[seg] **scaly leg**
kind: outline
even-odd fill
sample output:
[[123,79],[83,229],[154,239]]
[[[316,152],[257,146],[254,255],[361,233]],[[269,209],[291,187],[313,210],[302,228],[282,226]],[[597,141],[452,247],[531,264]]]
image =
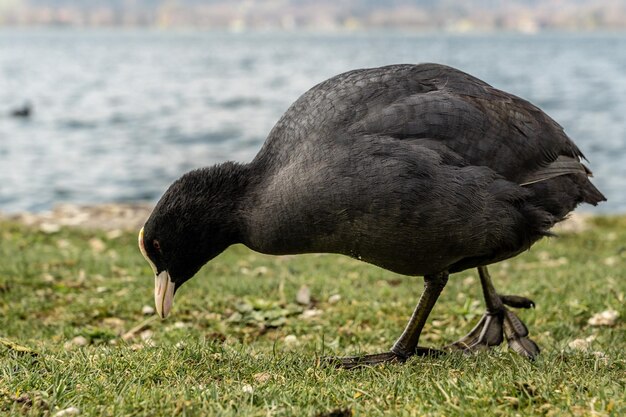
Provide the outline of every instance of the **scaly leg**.
[[503,333],[506,337],[509,347],[517,353],[530,359],[534,358],[539,354],[540,350],[536,343],[528,337],[528,330],[522,321],[511,311],[504,306],[505,304],[513,307],[522,308],[534,307],[534,302],[526,298],[518,296],[502,296],[496,293],[486,266],[482,266],[478,269],[486,305],[488,310],[476,326],[463,338],[447,347],[453,349],[468,351],[474,351],[484,349],[501,344],[503,340]]
[[425,276],[425,286],[424,291],[409,321],[400,337],[389,351],[384,353],[351,357],[329,358],[329,360],[333,362],[339,367],[348,368],[348,369],[363,366],[392,362],[403,362],[413,355],[434,355],[442,352],[433,349],[418,347],[418,343],[421,332],[427,319],[448,279],[448,272],[438,274]]

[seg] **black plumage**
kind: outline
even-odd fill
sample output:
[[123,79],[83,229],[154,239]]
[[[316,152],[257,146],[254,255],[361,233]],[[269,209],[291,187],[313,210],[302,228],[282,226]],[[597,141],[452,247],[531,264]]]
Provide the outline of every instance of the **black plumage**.
[[343,366],[402,359],[420,351],[416,344],[422,325],[450,273],[478,266],[489,311],[481,327],[453,346],[468,350],[501,342],[503,330],[514,350],[532,358],[538,351],[520,320],[502,304],[525,308],[533,303],[519,296],[500,297],[493,289],[485,266],[516,255],[530,247],[581,202],[596,204],[606,199],[587,179],[591,172],[581,163],[582,153],[554,120],[525,100],[499,90],[459,70],[438,64],[400,65],[350,71],[318,84],[298,99],[279,120],[251,164],[227,163],[186,173],[169,188],[146,223],[141,241],[148,258],[154,263],[156,274],[166,270],[176,289],[195,274],[200,267],[231,244],[243,243],[255,250],[270,254],[325,252],[345,254],[402,274],[426,276],[426,290],[403,336],[388,354],[343,360]]
[[28,118],[31,116],[32,112],[32,106],[28,103],[23,106],[19,108],[17,108],[11,111],[10,114],[12,117],[21,118]]

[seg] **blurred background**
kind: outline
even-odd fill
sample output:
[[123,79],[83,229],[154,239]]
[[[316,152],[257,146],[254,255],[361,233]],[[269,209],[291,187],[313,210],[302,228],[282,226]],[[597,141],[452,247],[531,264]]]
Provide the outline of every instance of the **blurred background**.
[[274,0],[270,1],[128,0],[101,1],[43,0],[0,0],[0,212],[45,211],[60,203],[155,202],[172,181],[188,170],[226,160],[249,161],[254,157],[276,120],[299,95],[320,81],[350,69],[400,63],[439,62],[465,70],[495,86],[530,100],[558,121],[586,155],[595,174],[595,184],[607,195],[608,202],[585,211],[626,213],[626,0],[404,0],[378,1]]

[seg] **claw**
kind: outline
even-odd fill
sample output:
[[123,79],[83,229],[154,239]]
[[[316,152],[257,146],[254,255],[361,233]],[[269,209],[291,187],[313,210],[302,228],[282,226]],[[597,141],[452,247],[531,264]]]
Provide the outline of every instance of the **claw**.
[[510,348],[517,353],[527,358],[532,360],[540,353],[540,349],[536,343],[528,337],[528,330],[524,323],[512,312],[506,309],[505,313],[504,326],[504,332],[507,338],[507,342]]
[[529,338],[525,337],[519,338],[507,338],[508,346],[514,351],[520,355],[525,357],[533,361],[540,353],[540,349],[534,341]]
[[513,295],[500,295],[500,300],[501,298],[502,303],[508,306],[516,308],[522,308],[527,309],[536,307],[534,301],[524,297]]
[[515,334],[520,337],[526,337],[528,334],[528,330],[524,323],[518,318],[516,314],[511,311],[507,309],[504,316],[504,331],[507,336],[510,334]]
[[446,346],[447,348],[458,349],[468,351],[477,350],[481,348],[486,348],[492,346],[497,346],[503,342],[502,314],[494,314],[486,313],[481,319],[475,327],[464,337],[458,341],[450,345]]
[[534,341],[527,337],[529,333],[527,328],[523,322],[511,311],[507,309],[503,309],[500,313],[488,313],[483,316],[479,322],[465,337],[454,343],[445,347],[449,349],[459,350],[470,352],[487,349],[492,346],[500,345],[506,335],[507,342],[510,348],[517,353],[529,359],[533,359],[540,353],[540,349]]

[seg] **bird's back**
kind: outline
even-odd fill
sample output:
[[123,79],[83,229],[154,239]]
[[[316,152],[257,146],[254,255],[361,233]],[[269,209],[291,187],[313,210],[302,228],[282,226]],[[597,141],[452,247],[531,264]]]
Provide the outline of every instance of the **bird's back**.
[[267,153],[285,158],[307,149],[307,142],[336,141],[347,135],[374,135],[391,137],[401,140],[436,140],[461,155],[469,164],[488,166],[511,180],[555,160],[559,154],[579,158],[582,154],[557,123],[536,107],[524,100],[499,90],[468,74],[450,67],[436,64],[399,65],[351,71],[334,77],[317,85],[300,97],[287,111],[272,130],[259,157]]

